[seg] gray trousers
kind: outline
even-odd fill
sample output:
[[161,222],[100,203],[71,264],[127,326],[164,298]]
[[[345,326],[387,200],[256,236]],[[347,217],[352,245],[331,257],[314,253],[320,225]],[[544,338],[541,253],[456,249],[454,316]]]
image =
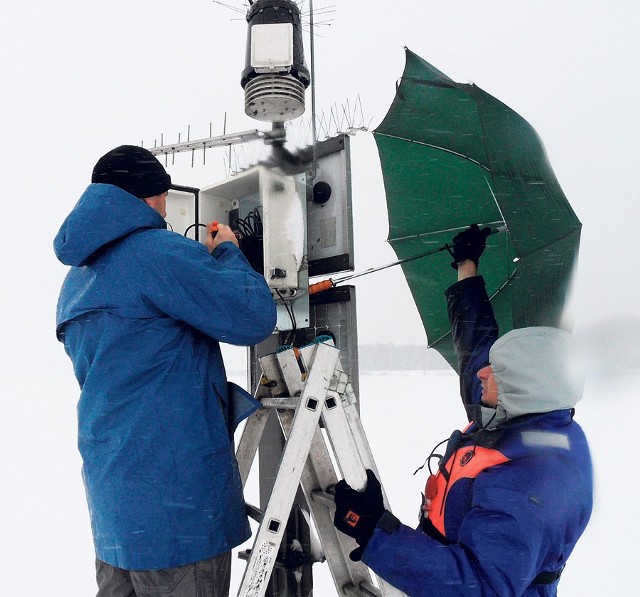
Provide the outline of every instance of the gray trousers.
[[229,597],[231,552],[227,552],[213,558],[180,567],[158,570],[130,571],[114,567],[96,559],[96,575],[98,586],[97,597]]

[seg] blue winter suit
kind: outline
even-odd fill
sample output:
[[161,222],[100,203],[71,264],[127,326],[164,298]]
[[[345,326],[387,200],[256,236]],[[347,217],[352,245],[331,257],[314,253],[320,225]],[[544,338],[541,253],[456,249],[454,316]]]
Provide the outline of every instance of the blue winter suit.
[[81,391],[78,407],[79,447],[97,557],[108,564],[129,570],[165,569],[207,559],[227,551],[249,538],[250,533],[232,439],[234,425],[257,408],[257,403],[241,388],[228,386],[219,342],[250,346],[269,336],[275,325],[275,306],[264,278],[251,268],[241,252],[230,242],[221,243],[210,256],[205,246],[166,229],[165,220],[144,202],[115,186],[92,183],[64,222],[53,245],[61,262],[72,266],[64,282],[57,307],[57,333],[73,363]]
[[[462,399],[473,422],[464,432],[457,431],[451,436],[437,472],[428,482],[419,528],[414,530],[400,523],[389,511],[384,514],[364,552],[362,560],[383,578],[410,596],[556,596],[559,575],[589,519],[592,507],[592,467],[586,438],[573,417],[573,407],[581,395],[581,388],[569,375],[563,358],[569,345],[567,333],[551,328],[527,328],[513,331],[498,339],[497,327],[481,276],[460,281],[446,291],[454,341],[458,355]],[[482,390],[476,371],[491,363],[498,389],[498,405],[494,410],[480,405]]]

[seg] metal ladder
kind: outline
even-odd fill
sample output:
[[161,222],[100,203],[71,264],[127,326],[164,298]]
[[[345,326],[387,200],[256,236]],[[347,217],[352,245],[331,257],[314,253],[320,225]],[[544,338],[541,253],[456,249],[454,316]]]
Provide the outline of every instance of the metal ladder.
[[341,474],[354,489],[362,489],[366,484],[366,468],[378,472],[357,411],[356,400],[347,374],[343,371],[339,361],[340,351],[329,342],[315,342],[300,349],[288,348],[260,359],[263,376],[258,396],[264,406],[248,419],[236,453],[243,485],[246,483],[270,410],[276,410],[286,441],[273,490],[262,518],[237,597],[264,597],[298,487],[301,486],[322,545],[338,594],[350,597],[398,597],[405,595],[378,577],[376,585],[372,581],[371,571],[361,562],[352,562],[347,554],[358,546],[353,539],[337,531],[333,524],[334,497],[328,492],[336,483],[338,478],[327,443],[320,427],[321,418]]

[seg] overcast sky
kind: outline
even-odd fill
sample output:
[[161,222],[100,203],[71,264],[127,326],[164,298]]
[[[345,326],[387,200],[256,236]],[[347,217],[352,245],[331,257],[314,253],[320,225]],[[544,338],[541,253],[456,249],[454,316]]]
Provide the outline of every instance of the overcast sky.
[[[67,0],[63,3],[5,0],[0,8],[0,48],[2,52],[0,110],[3,140],[0,149],[5,225],[0,241],[2,252],[2,375],[1,379],[3,464],[23,489],[1,513],[5,515],[29,494],[50,491],[66,473],[59,470],[60,459],[75,454],[74,420],[77,389],[67,357],[54,336],[55,302],[66,269],[52,255],[52,238],[90,180],[91,169],[101,154],[122,143],[153,145],[155,139],[184,140],[191,124],[191,139],[222,133],[226,111],[228,132],[265,126],[244,116],[240,73],[244,67],[246,24],[242,15],[208,0]],[[558,179],[583,225],[581,256],[569,312],[577,330],[605,365],[604,370],[637,363],[638,301],[639,287],[637,268],[640,171],[638,159],[640,128],[638,89],[640,4],[635,0],[462,0],[315,1],[316,11],[333,5],[335,11],[318,15],[316,20],[333,19],[330,25],[319,25],[316,40],[316,82],[319,113],[361,100],[365,124],[375,128],[388,109],[404,65],[405,45],[455,80],[475,83],[525,117],[541,135]],[[360,133],[352,140],[353,190],[357,269],[380,265],[395,258],[386,242],[386,214],[379,162],[371,133]],[[360,341],[426,344],[426,338],[398,267],[358,282]],[[197,186],[218,181],[224,174],[223,152],[211,153],[193,169],[186,157],[171,172],[175,182]],[[71,480],[78,462],[70,459]],[[227,0],[228,4],[242,8],[241,0]],[[70,500],[69,515],[79,504]],[[64,508],[56,507],[56,516],[64,516]]]
[[[169,141],[186,138],[188,125],[192,139],[222,132],[226,111],[228,132],[265,126],[244,116],[240,73],[244,66],[246,24],[241,14],[207,0],[67,1],[64,5],[45,2],[4,2],[2,9],[3,91],[0,104],[4,142],[0,151],[9,226],[2,237],[4,278],[11,281],[1,300],[11,318],[3,323],[8,337],[23,339],[8,355],[11,371],[33,371],[27,357],[33,344],[46,354],[50,373],[58,372],[63,358],[52,336],[53,306],[65,270],[51,254],[51,239],[86,185],[96,158],[118,144]],[[580,329],[613,317],[636,316],[637,279],[630,261],[637,246],[638,131],[638,3],[628,0],[612,2],[499,0],[432,2],[386,1],[348,2],[337,0],[334,11],[316,16],[316,20],[333,19],[330,25],[319,25],[316,41],[316,79],[318,114],[361,100],[365,124],[375,127],[385,116],[404,66],[404,45],[419,54],[455,80],[475,83],[524,116],[541,135],[561,185],[584,226],[580,263],[570,313]],[[386,211],[378,158],[372,134],[361,133],[353,139],[353,191],[357,270],[394,260],[386,239]],[[361,341],[427,342],[398,268],[360,280],[358,290]],[[178,156],[171,172],[176,182],[198,186],[224,178],[224,151],[208,154],[207,165],[190,168],[190,156]],[[381,293],[399,306],[369,326]],[[333,4],[316,1],[316,11]],[[229,4],[242,8],[241,0],[229,0]]]

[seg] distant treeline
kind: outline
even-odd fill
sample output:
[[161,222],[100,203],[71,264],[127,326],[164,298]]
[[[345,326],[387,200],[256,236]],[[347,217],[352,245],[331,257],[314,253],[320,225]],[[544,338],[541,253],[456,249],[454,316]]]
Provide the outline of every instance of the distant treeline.
[[431,370],[450,369],[445,360],[435,350],[419,345],[366,344],[359,346],[358,354],[359,366],[360,371],[384,371],[407,370]]

